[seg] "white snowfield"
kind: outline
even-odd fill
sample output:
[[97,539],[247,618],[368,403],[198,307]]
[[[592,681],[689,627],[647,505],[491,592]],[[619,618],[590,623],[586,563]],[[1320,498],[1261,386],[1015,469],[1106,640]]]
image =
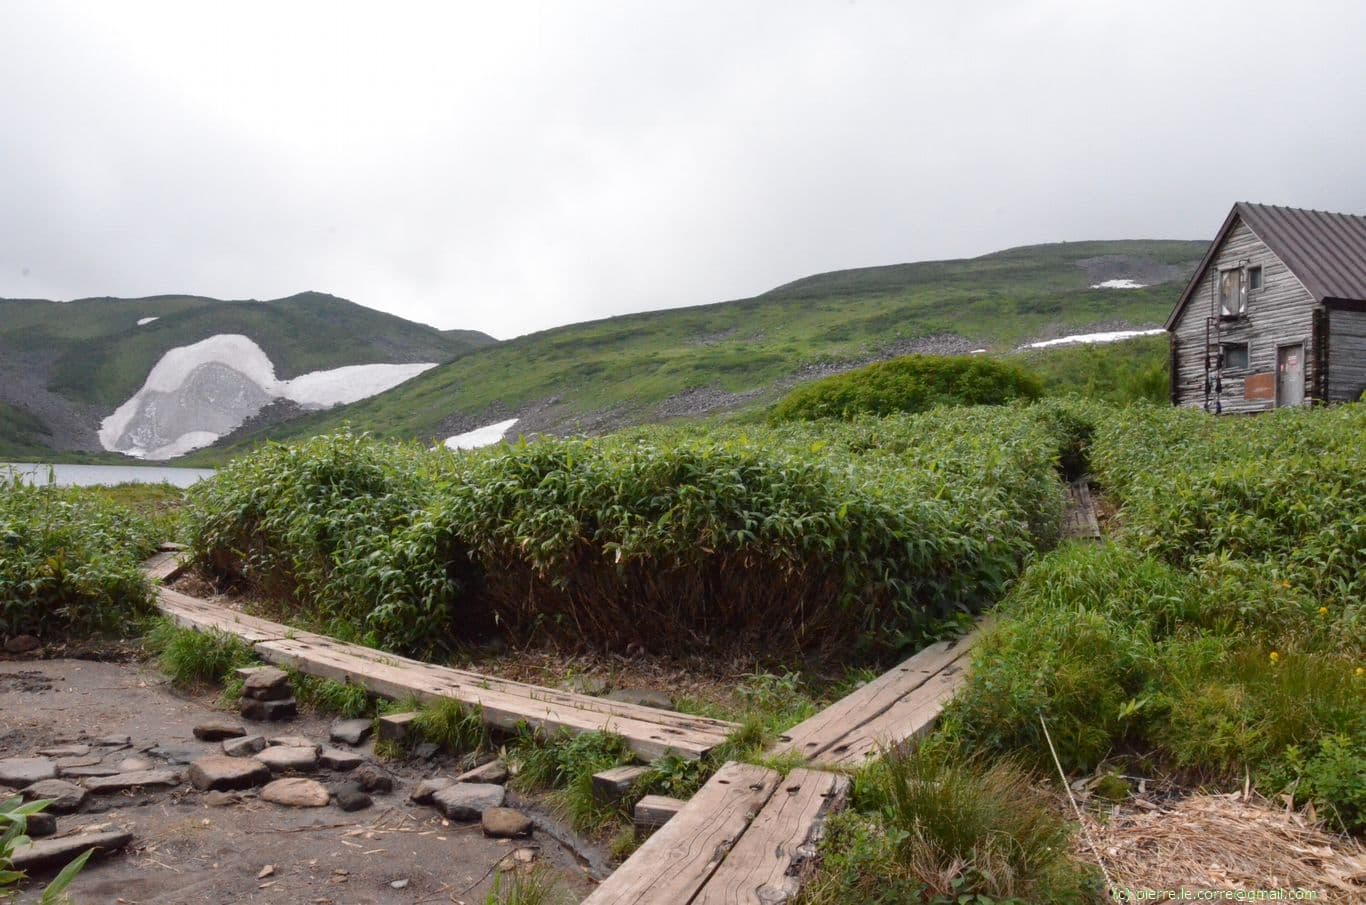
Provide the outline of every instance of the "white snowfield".
[[506,433],[516,424],[519,419],[515,418],[484,426],[468,432],[448,437],[443,444],[450,450],[467,450],[479,448],[491,445],[500,442]]
[[292,380],[277,380],[274,365],[264,351],[249,337],[237,334],[219,334],[197,343],[168,350],[149,373],[141,389],[103,421],[98,435],[104,449],[150,460],[164,460],[207,446],[239,427],[272,401],[285,398],[311,410],[357,401],[392,388],[437,365],[433,363],[355,365],[303,374]]
[[153,316],[148,317],[144,317],[137,320],[137,326],[143,326],[149,324],[159,319],[159,317]]
[[1167,332],[1161,328],[1154,329],[1104,332],[1072,335],[1050,340],[1036,342],[1028,344],[1022,348],[1043,348],[1063,345],[1080,344],[1097,344],[1114,342],[1144,336],[1158,335]]
[[1147,284],[1136,282],[1135,280],[1127,278],[1107,280],[1090,286],[1093,289],[1135,289],[1144,288]]

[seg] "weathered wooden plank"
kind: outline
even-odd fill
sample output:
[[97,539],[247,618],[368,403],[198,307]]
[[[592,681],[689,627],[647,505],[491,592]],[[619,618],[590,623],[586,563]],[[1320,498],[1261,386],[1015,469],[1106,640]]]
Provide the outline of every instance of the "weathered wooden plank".
[[855,768],[878,756],[883,750],[900,747],[927,734],[938,720],[944,708],[966,678],[968,661],[962,658],[939,672],[912,693],[904,697],[882,714],[847,734],[812,760],[814,764],[838,768]]
[[598,772],[592,776],[591,785],[594,799],[601,805],[610,807],[622,801],[632,790],[637,782],[650,772],[650,767],[638,765],[622,765]]
[[255,643],[284,637],[289,631],[286,626],[242,613],[165,588],[158,588],[156,592],[159,607],[170,619],[180,626],[201,631],[214,630],[237,636],[251,643]]
[[815,758],[846,739],[862,725],[875,719],[968,652],[982,630],[980,626],[962,638],[931,645],[827,708],[782,734],[770,751],[775,754],[798,753],[809,759]]
[[165,583],[173,580],[181,574],[187,566],[183,554],[175,551],[163,551],[155,554],[144,562],[142,568],[144,572],[151,581],[158,583]]
[[849,796],[850,782],[848,776],[815,770],[795,769],[782,782],[703,888],[689,905],[781,905],[794,899],[799,892],[805,868],[815,858],[827,816],[843,808]]
[[686,806],[687,802],[670,796],[654,795],[645,795],[633,808],[633,822],[635,831],[638,836],[645,836],[654,832],[664,825]]
[[1064,537],[1084,539],[1100,539],[1101,535],[1088,480],[1083,478],[1070,482],[1068,487],[1069,501],[1062,533]]
[[429,664],[393,665],[355,656],[353,645],[344,645],[316,635],[260,641],[254,649],[263,659],[295,668],[303,672],[357,685],[377,694],[398,699],[413,697],[423,701],[447,698],[481,710],[484,723],[509,732],[523,725],[545,737],[564,731],[579,733],[598,731],[619,734],[635,754],[649,761],[671,753],[690,759],[699,759],[720,743],[716,735],[673,726],[665,722],[650,722],[558,704],[484,687],[482,678],[473,682],[457,671]]
[[728,762],[693,797],[691,802],[646,841],[582,905],[685,905],[703,888],[732,847],[771,797],[781,778],[775,771],[751,765]]

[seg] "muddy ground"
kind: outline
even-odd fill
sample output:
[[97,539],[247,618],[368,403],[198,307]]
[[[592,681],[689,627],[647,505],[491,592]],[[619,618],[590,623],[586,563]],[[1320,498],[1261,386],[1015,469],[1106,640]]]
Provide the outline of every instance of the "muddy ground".
[[[240,802],[214,806],[223,796],[199,792],[186,783],[167,790],[95,796],[76,814],[58,817],[58,836],[89,827],[131,830],[135,842],[127,849],[90,863],[69,890],[73,903],[310,903],[314,905],[380,903],[482,903],[496,875],[519,863],[515,850],[533,848],[535,862],[555,874],[570,901],[579,901],[593,889],[590,870],[602,874],[601,854],[574,842],[577,852],[594,859],[592,868],[554,838],[570,838],[561,825],[533,803],[509,800],[536,818],[536,830],[530,842],[486,839],[478,824],[453,824],[431,809],[408,802],[408,794],[421,777],[457,772],[453,760],[385,763],[397,781],[392,794],[375,794],[372,808],[347,814],[333,804],[320,808],[287,808],[258,800],[253,793],[242,793]],[[39,748],[118,735],[130,736],[131,746],[109,757],[140,756],[187,770],[185,763],[205,754],[220,753],[220,744],[194,740],[192,728],[212,717],[234,716],[214,707],[216,691],[187,696],[170,687],[166,678],[145,663],[55,659],[51,660],[0,660],[0,757],[32,757]],[[301,734],[327,746],[329,720],[304,714],[290,723],[245,725],[262,734]],[[17,902],[37,902],[41,883],[29,883]],[[320,771],[315,777],[331,786],[345,778]],[[373,741],[354,750],[370,756]]]

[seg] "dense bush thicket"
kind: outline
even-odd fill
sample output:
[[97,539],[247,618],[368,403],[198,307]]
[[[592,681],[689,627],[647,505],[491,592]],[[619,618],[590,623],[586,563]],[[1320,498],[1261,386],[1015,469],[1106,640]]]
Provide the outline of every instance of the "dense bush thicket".
[[771,417],[776,422],[830,418],[851,418],[861,415],[881,416],[925,411],[935,406],[999,405],[1018,399],[1032,400],[1042,396],[1042,384],[1038,378],[1024,370],[993,358],[956,356],[948,357],[915,355],[892,360],[805,384],[793,390],[774,407]]
[[1066,440],[1046,409],[982,408],[925,416],[709,432],[651,429],[596,441],[548,441],[468,455],[431,455],[344,434],[262,451],[237,461],[192,496],[192,548],[200,563],[219,577],[241,579],[294,601],[319,617],[350,621],[378,643],[420,652],[451,647],[490,616],[523,637],[537,632],[594,645],[693,648],[760,638],[772,653],[866,640],[881,647],[918,641],[930,617],[979,609],[999,595],[1029,550],[1054,539],[1062,497],[1052,471]]
[[957,701],[954,725],[973,743],[1001,751],[1023,751],[1044,763],[1049,756],[1038,717],[1044,716],[1067,768],[1090,768],[1114,753],[1146,751],[1168,765],[1231,781],[1249,772],[1265,792],[1289,791],[1317,805],[1336,826],[1366,830],[1366,633],[1363,629],[1366,553],[1366,407],[1349,406],[1327,411],[1283,412],[1255,419],[1212,419],[1204,414],[1144,408],[1117,412],[1074,407],[1095,426],[1090,462],[1101,484],[1122,504],[1115,544],[1063,548],[1030,567],[1005,602],[998,628],[976,651],[971,683]]
[[48,486],[32,486],[13,480],[0,481],[0,635],[22,634],[80,636],[110,631],[125,626],[129,619],[150,612],[149,591],[139,569],[141,561],[157,549],[158,532],[147,520],[90,495]]

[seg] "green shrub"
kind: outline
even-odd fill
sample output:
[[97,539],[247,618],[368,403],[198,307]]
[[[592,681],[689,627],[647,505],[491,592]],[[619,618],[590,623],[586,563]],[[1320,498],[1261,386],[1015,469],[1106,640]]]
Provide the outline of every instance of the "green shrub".
[[631,762],[632,754],[622,737],[606,733],[592,732],[573,735],[565,732],[550,738],[540,738],[526,731],[520,735],[509,756],[520,766],[512,781],[513,787],[523,791],[555,790],[552,800],[557,808],[567,816],[577,831],[596,832],[621,815],[620,807],[603,807],[594,797],[591,776],[606,769]]
[[478,708],[470,709],[453,699],[441,698],[427,703],[420,708],[413,727],[417,734],[426,741],[437,744],[446,751],[460,753],[479,751],[488,748],[490,743],[489,731]]
[[46,486],[31,486],[14,479],[0,480],[0,635],[30,634],[68,637],[117,632],[152,612],[149,589],[140,569],[140,562],[154,552],[160,539],[154,525],[129,511],[88,494]]
[[849,418],[865,414],[881,416],[897,413],[922,412],[936,406],[998,405],[1017,399],[1037,400],[1043,393],[1039,379],[1023,370],[995,359],[980,357],[907,356],[813,382],[794,389],[775,406],[771,416],[774,421],[807,420],[823,418]]
[[247,644],[235,636],[215,631],[199,631],[179,627],[168,620],[160,619],[144,637],[148,648],[157,656],[159,665],[177,687],[186,688],[214,684],[235,685],[240,693],[240,685],[234,682],[236,668],[257,664],[255,655]]
[[1297,802],[1311,802],[1328,823],[1343,831],[1359,835],[1366,834],[1366,737],[1335,734],[1322,737],[1314,744],[1305,746],[1293,745],[1288,747],[1277,762],[1265,771],[1263,779],[1271,791],[1290,793]]

